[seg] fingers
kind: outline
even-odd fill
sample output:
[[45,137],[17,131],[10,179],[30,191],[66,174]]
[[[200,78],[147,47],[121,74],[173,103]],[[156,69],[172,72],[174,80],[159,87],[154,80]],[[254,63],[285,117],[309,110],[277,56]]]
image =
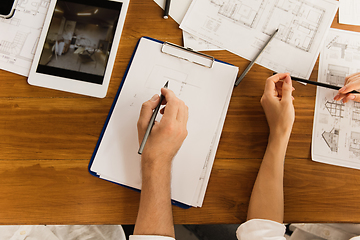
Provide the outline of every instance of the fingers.
[[345,78],[345,83],[344,87],[341,88],[338,93],[334,98],[334,100],[338,101],[342,101],[341,100],[345,103],[351,100],[353,100],[359,102],[360,102],[360,96],[356,96],[359,94],[349,94],[351,91],[360,89],[360,74],[359,72],[350,75]]
[[161,91],[165,98],[166,102],[166,106],[163,111],[163,117],[161,121],[171,121],[176,120],[181,122],[185,124],[186,125],[187,124],[188,114],[188,108],[182,100],[178,99],[174,93],[171,90],[163,88]]
[[340,93],[345,94],[350,92],[354,90],[356,90],[360,88],[360,78],[355,78],[357,79],[349,79],[345,85],[345,86],[340,89],[339,92]]
[[161,90],[161,94],[163,95],[165,100],[164,103],[166,103],[166,107],[164,110],[164,114],[163,118],[176,119],[177,114],[178,110],[178,103],[179,99],[176,96],[172,91],[168,89],[162,88]]
[[[283,79],[290,74],[288,73],[279,73],[269,77],[266,81],[264,91],[264,95],[270,94],[273,95],[278,96],[282,94],[281,92],[282,90],[280,86],[279,88],[279,84],[278,82]],[[281,89],[280,91],[278,90]]]
[[345,103],[351,100],[358,102],[360,102],[360,95],[358,94],[342,94],[339,96],[338,97],[339,93],[338,95],[334,97],[334,101],[335,100],[339,101],[342,100],[344,104]]
[[292,83],[291,79],[289,75],[287,75],[284,80],[283,82],[282,89],[282,101],[291,101],[293,100],[292,96],[293,86],[292,88]]
[[354,73],[349,75],[345,78],[345,83],[351,78],[356,77],[360,77],[360,72],[356,72],[358,73]]
[[158,104],[160,98],[159,95],[156,94],[149,100],[143,103],[142,106],[138,122],[138,126],[145,127],[143,126],[147,127],[147,125],[148,125],[154,109],[155,109]]
[[351,100],[358,101],[359,103],[360,99],[359,96],[355,96],[358,94],[347,94],[343,99],[343,103],[345,103]]

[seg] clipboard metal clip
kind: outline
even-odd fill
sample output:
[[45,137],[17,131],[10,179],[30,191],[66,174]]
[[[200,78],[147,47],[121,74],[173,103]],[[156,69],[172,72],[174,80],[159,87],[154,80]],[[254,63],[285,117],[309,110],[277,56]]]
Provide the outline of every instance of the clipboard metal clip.
[[190,48],[186,48],[172,43],[166,42],[164,42],[161,49],[161,52],[181,59],[209,68],[212,68],[213,64],[214,64],[215,58],[211,56],[195,51]]

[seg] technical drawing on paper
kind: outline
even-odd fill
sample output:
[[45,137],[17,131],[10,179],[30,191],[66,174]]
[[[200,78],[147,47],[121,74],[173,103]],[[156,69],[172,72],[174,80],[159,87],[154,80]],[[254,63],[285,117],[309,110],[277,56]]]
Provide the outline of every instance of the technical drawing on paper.
[[159,65],[155,65],[150,74],[145,84],[145,87],[149,89],[153,89],[157,91],[162,87],[163,87],[166,82],[169,81],[169,87],[171,87],[172,91],[178,96],[180,96],[183,91],[186,87],[193,87],[200,88],[202,80],[200,79],[196,79],[197,82],[192,81],[190,84],[188,81],[188,74],[186,73],[171,69],[167,67]]
[[28,33],[22,32],[17,32],[15,37],[12,42],[4,40],[1,40],[0,43],[0,53],[2,53],[12,55],[19,56],[19,55],[24,44],[26,40]]
[[358,132],[351,132],[350,140],[349,145],[349,151],[354,155],[357,157],[360,157],[360,133]]
[[[336,58],[346,59],[344,60],[351,62],[354,60],[360,61],[360,47],[358,42],[356,41],[350,41],[347,39],[343,39],[338,35],[337,35],[333,37],[333,38],[326,46],[327,49],[332,49],[336,50],[336,48],[340,50],[340,56]],[[358,72],[360,69],[357,69]]]
[[[343,103],[340,101],[334,101],[333,98],[337,93],[337,91],[324,88],[318,88],[316,95],[316,104],[314,118],[314,124],[312,142],[312,160],[340,166],[360,169],[360,102],[350,101]],[[360,34],[353,32],[335,29],[330,29],[322,49],[320,56],[318,76],[318,81],[342,87],[347,76],[360,70]],[[327,115],[329,121],[323,121],[325,115]]]
[[276,4],[272,8],[265,24],[263,28],[263,32],[269,35],[273,33],[275,25],[279,30],[275,37],[290,45],[306,52],[310,51],[311,47],[319,28],[326,10],[314,5],[309,1],[301,0],[277,0]]
[[0,36],[0,68],[26,76],[27,76],[34,56],[36,47],[38,43],[42,28],[50,1],[51,0],[19,0],[18,4],[17,4],[15,13],[13,17],[9,19],[4,19],[0,20],[0,32],[3,32]]
[[44,0],[38,1],[40,0],[34,1],[24,0],[20,0],[17,6],[16,10],[19,11],[24,11],[24,12],[32,15],[35,16],[40,13],[41,13],[41,10],[39,9],[43,8],[47,9],[48,8],[49,0]]
[[263,11],[264,10],[265,0],[254,0],[250,1],[240,0],[211,0],[211,4],[212,3],[220,7],[218,13],[219,14],[237,23],[242,24],[248,27],[253,28],[256,26]]
[[329,49],[333,47],[336,48],[340,48],[341,52],[341,58],[344,59],[345,57],[345,50],[347,49],[348,45],[349,44],[343,43],[339,43],[338,40],[339,36],[337,36],[329,42],[326,47]]
[[216,50],[223,50],[223,49],[219,47],[214,45],[207,41],[190,34],[184,31],[183,32],[183,41],[184,47],[193,49],[193,50],[197,51]]
[[336,65],[329,64],[328,67],[326,79],[326,83],[327,82],[332,85],[343,86],[344,86],[345,81],[345,77],[349,74],[349,67],[340,66]]
[[353,110],[351,118],[352,121],[356,123],[360,124],[360,103],[358,102],[354,102]]
[[334,128],[329,132],[324,131],[322,134],[322,136],[324,140],[332,152],[337,152],[338,150],[339,133],[339,129],[336,129]]
[[343,118],[344,116],[344,110],[345,104],[343,103],[338,102],[334,101],[326,101],[325,106],[328,111],[329,112],[331,116],[336,117]]

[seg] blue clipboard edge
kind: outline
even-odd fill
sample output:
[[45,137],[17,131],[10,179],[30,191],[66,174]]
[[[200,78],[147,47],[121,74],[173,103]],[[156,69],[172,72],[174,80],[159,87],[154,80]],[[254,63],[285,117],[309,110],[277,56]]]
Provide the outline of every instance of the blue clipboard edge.
[[[165,42],[150,37],[144,36],[139,39],[134,50],[128,65],[126,69],[120,85],[116,95],[112,104],[111,108],[107,117],[99,138],[95,148],[88,166],[88,170],[90,174],[96,177],[100,178],[100,176],[95,172],[91,171],[91,167],[103,137],[108,124],[119,96],[124,83],[136,52],[139,44],[142,38],[147,39],[163,44]],[[179,202],[175,200],[171,200],[172,204],[179,207],[184,209],[188,209],[192,207],[192,206]],[[141,192],[139,189],[134,188],[115,182],[109,180],[105,180],[136,191]],[[215,60],[215,61],[226,64],[231,65],[233,65],[216,59]]]

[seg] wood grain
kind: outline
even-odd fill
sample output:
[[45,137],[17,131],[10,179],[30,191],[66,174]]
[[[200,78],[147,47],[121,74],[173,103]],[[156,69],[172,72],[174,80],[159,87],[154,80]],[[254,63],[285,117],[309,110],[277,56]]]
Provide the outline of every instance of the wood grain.
[[[177,23],[171,19],[162,20],[162,10],[151,0],[131,0],[113,71],[107,96],[103,99],[99,99],[27,85],[25,77],[0,70],[0,190],[2,194],[0,201],[0,224],[134,224],[139,200],[139,193],[94,177],[88,173],[87,167],[106,118],[138,39],[144,35],[182,45],[182,35]],[[245,221],[248,203],[254,181],[267,143],[268,129],[265,116],[259,101],[263,91],[265,79],[273,73],[269,70],[255,65],[240,85],[234,89],[207,191],[203,207],[185,210],[173,206],[175,224],[240,223]],[[294,83],[296,90],[294,94],[295,100],[296,118],[286,157],[284,186],[285,198],[285,222],[360,222],[359,195],[360,175],[358,170],[332,166],[311,161],[311,139],[315,98],[315,87]],[[226,51],[209,51],[210,55],[240,67],[240,71],[247,66],[248,61]],[[335,17],[332,27],[360,32],[360,27],[339,25]],[[310,80],[316,80],[318,68],[316,64]]]

